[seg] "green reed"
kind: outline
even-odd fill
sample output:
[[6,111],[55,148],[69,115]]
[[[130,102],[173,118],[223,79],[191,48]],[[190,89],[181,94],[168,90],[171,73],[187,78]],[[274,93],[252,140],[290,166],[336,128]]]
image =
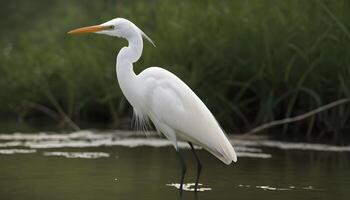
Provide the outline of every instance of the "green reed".
[[[10,112],[18,116],[27,117],[43,114],[43,110],[31,104],[40,105],[60,116],[59,109],[76,122],[90,121],[111,124],[115,127],[121,127],[129,122],[131,111],[118,86],[115,76],[115,57],[118,51],[126,42],[120,39],[91,35],[76,37],[68,36],[64,33],[72,28],[99,23],[115,17],[123,17],[132,20],[156,42],[157,49],[146,43],[143,56],[139,62],[135,64],[135,69],[138,73],[148,66],[161,66],[171,71],[183,79],[203,100],[228,132],[243,132],[263,123],[282,118],[298,115],[330,102],[350,95],[350,57],[348,51],[350,47],[350,2],[343,0],[332,1],[300,0],[280,1],[276,0],[222,1],[197,0],[189,1],[174,1],[170,0],[158,1],[93,1],[82,0],[74,1],[61,1],[49,4],[42,0],[30,2],[18,0],[11,2],[3,3],[0,9],[3,16],[0,22],[7,29],[0,33],[0,63],[0,71],[3,76],[0,80],[0,110],[4,113]],[[350,105],[342,105],[304,121],[275,128],[275,133],[312,138],[332,138],[337,141],[345,137],[345,132],[349,130]]]

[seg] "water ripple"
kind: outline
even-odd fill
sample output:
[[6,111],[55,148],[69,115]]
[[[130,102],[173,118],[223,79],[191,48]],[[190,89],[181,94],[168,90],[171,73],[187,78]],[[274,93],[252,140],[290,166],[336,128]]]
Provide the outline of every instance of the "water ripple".
[[90,159],[103,158],[111,156],[107,153],[103,152],[44,152],[44,156],[60,156],[68,158],[79,158]]
[[36,153],[36,150],[34,149],[0,149],[0,154],[23,154]]
[[[183,183],[183,191],[195,191],[195,183]],[[200,187],[204,185],[200,183],[199,184],[198,182],[198,186],[197,190],[198,192],[211,191],[212,189],[213,188],[204,187]],[[169,183],[171,184],[166,184],[166,186],[174,187],[178,189],[179,191],[180,187],[180,183]]]
[[267,191],[282,191],[299,190],[318,190],[311,186],[304,186],[300,187],[292,186],[284,187],[280,187],[265,185],[259,185],[255,186],[249,185],[241,185],[241,184],[237,186],[241,188],[252,188],[261,189]]
[[306,150],[321,151],[342,152],[350,152],[350,146],[339,146],[323,144],[311,143],[303,143],[285,142],[269,140],[258,140],[254,141],[250,140],[239,140],[231,139],[231,143],[238,145],[260,147],[258,146],[266,147],[284,149]]

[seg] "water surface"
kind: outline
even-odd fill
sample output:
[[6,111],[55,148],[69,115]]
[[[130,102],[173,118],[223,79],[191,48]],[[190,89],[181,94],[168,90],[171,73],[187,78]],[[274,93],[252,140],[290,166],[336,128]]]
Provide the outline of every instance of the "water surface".
[[[178,188],[180,173],[179,163],[173,148],[168,141],[160,138],[152,138],[136,137],[128,132],[104,132],[82,131],[63,135],[51,133],[15,134],[0,134],[0,199],[12,200],[31,199],[143,199],[180,199]],[[252,141],[232,139],[233,144],[238,154],[238,163],[228,166],[222,163],[205,151],[198,149],[198,154],[203,164],[203,172],[200,180],[202,191],[196,196],[193,192],[185,191],[181,199],[303,199],[348,199],[350,195],[350,174],[349,169],[350,147],[341,147],[326,145],[292,143],[264,140]],[[187,145],[183,142],[181,149],[188,166],[188,172],[185,180],[187,190],[193,189],[192,184],[195,178],[196,163]]]

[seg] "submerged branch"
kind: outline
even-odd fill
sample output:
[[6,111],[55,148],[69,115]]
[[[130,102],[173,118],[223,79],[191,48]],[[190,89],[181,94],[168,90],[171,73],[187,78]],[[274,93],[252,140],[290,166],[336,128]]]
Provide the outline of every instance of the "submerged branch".
[[293,117],[283,119],[270,122],[257,127],[243,134],[244,135],[251,135],[266,129],[276,126],[290,123],[302,120],[315,115],[319,113],[332,108],[336,106],[350,102],[350,98],[345,98],[330,103],[308,112],[304,114]]

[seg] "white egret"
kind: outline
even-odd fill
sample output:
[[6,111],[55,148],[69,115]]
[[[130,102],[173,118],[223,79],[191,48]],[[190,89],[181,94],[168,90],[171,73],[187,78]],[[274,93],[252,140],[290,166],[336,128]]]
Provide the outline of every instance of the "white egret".
[[122,48],[117,55],[116,64],[116,72],[118,81],[121,89],[126,98],[133,108],[135,116],[142,122],[152,121],[158,133],[163,135],[172,142],[179,157],[182,168],[182,173],[180,187],[181,192],[186,170],[186,165],[179,151],[178,145],[178,141],[188,141],[197,162],[197,174],[195,188],[197,192],[198,183],[202,165],[193,148],[193,144],[201,146],[223,162],[228,165],[233,161],[237,161],[236,153],[227,138],[225,134],[212,114],[206,106],[196,94],[179,78],[167,70],[157,67],[149,67],[137,75],[133,70],[133,63],[137,62],[141,56],[143,49],[143,37],[154,45],[153,42],[144,32],[131,22],[122,18],[117,18],[101,24],[72,30],[68,34],[98,33],[126,39],[128,42],[128,46]]

